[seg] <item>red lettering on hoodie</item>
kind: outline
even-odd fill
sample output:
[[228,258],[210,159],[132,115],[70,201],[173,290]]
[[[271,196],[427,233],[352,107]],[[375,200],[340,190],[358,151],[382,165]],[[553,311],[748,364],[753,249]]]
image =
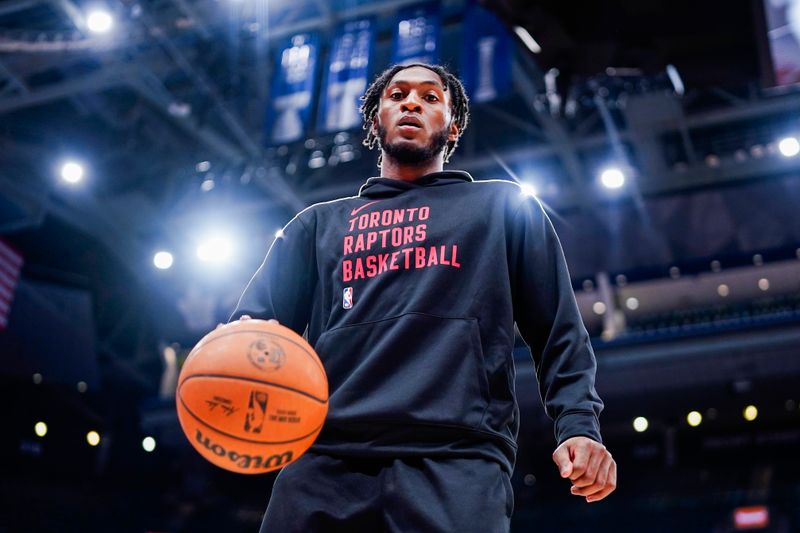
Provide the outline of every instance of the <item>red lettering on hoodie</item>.
[[[430,206],[380,210],[361,214],[348,220],[348,235],[344,236],[342,249],[344,257],[361,252],[373,252],[366,256],[343,259],[342,266],[342,282],[375,277],[393,270],[421,269],[439,266],[461,269],[461,264],[457,261],[458,245],[437,244],[425,246],[428,228],[427,224],[419,222],[430,218]],[[383,229],[371,231],[363,231],[382,227]],[[415,243],[420,244],[414,247],[408,246]],[[374,253],[380,250],[387,252]]]

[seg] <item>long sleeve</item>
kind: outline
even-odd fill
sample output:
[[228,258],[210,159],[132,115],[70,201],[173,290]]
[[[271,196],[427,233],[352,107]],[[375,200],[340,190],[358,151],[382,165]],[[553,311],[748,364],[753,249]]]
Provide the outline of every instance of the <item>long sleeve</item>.
[[602,443],[598,417],[604,405],[595,389],[596,360],[589,338],[578,309],[561,245],[550,220],[538,202],[528,198],[522,200],[509,222],[511,226],[508,241],[515,321],[533,356],[540,392],[546,413],[554,422],[555,436],[558,444],[571,437],[582,435]]
[[282,234],[273,241],[262,264],[251,279],[240,298],[237,306],[231,317],[231,321],[245,314],[255,318],[276,319],[282,324],[302,335],[310,318],[313,294],[316,284],[316,269],[315,242],[310,232],[298,215],[293,218],[282,230]]

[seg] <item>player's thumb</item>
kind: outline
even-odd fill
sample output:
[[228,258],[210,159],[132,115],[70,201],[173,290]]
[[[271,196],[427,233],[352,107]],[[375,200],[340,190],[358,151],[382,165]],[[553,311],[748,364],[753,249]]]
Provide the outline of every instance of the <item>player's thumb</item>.
[[571,475],[573,467],[572,461],[570,459],[569,452],[566,447],[561,447],[553,454],[553,459],[559,470],[561,477],[565,478]]

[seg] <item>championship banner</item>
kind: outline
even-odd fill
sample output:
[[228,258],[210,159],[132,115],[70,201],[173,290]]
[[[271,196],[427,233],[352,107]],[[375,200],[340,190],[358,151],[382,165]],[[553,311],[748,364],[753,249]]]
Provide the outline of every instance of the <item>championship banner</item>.
[[269,101],[267,114],[266,138],[269,143],[276,144],[285,143],[301,139],[309,125],[315,79],[316,65],[319,52],[319,38],[316,34],[304,33],[294,35],[279,52],[277,60],[278,67],[274,75],[272,92]]
[[435,2],[407,8],[400,11],[395,25],[392,54],[392,62],[396,64],[423,63],[438,64],[441,23],[440,2]]
[[477,103],[492,101],[509,93],[512,85],[511,81],[513,46],[513,40],[507,29],[492,12],[474,4],[468,9],[464,23],[464,35],[469,37],[463,40],[461,67],[462,81],[470,101]]
[[766,35],[768,42],[771,60],[771,85],[778,86],[786,86],[794,84],[800,84],[800,0],[763,0],[763,8],[765,12],[767,29]]
[[371,51],[374,45],[374,21],[370,19],[363,19],[343,23],[338,29],[331,45],[330,60],[323,89],[318,121],[320,130],[328,132],[347,130],[361,125],[360,98],[366,90],[368,82],[368,70]]

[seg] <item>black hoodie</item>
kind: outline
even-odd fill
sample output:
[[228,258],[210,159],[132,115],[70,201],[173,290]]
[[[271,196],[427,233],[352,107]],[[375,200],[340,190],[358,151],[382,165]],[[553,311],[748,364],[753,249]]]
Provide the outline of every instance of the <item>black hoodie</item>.
[[520,413],[514,391],[514,322],[531,350],[546,414],[554,420],[557,443],[579,434],[601,442],[598,417],[604,406],[594,387],[596,360],[579,314],[562,250],[550,220],[536,200],[522,194],[518,184],[501,180],[475,181],[464,171],[430,173],[412,182],[372,177],[360,188],[359,195],[312,205],[295,216],[271,245],[264,262],[246,288],[231,318],[246,314],[260,318],[273,318],[306,337],[324,363],[329,382],[330,402],[326,425],[311,450],[336,455],[371,456],[437,455],[488,457],[513,470]]

